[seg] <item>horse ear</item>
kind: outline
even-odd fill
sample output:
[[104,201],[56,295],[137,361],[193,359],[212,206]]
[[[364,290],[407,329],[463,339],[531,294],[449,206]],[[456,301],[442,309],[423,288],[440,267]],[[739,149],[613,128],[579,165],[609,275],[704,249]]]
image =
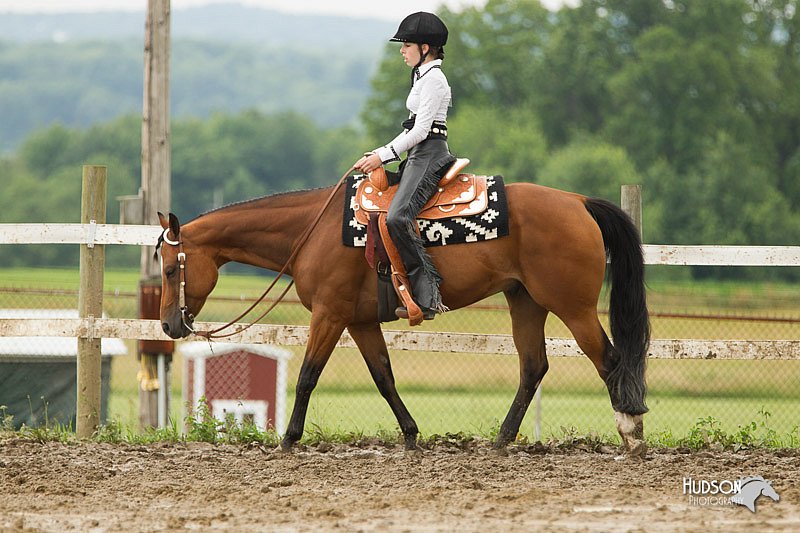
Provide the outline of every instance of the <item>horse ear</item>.
[[166,229],[169,227],[169,223],[166,216],[162,213],[158,211],[158,217],[160,225],[161,225],[162,229]]
[[169,227],[174,239],[178,239],[180,232],[180,224],[178,220],[177,216],[172,213],[169,213]]

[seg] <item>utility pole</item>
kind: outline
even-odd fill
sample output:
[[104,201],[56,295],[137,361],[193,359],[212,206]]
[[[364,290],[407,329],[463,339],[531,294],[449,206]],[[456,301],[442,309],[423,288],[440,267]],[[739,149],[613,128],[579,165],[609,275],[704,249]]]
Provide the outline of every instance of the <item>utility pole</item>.
[[[141,192],[144,224],[158,224],[157,212],[169,212],[171,200],[171,161],[169,92],[170,54],[170,0],[148,0],[145,28],[144,53],[144,85],[141,166]],[[140,369],[139,373],[140,423],[142,427],[165,427],[168,415],[169,395],[169,368],[173,345],[172,341],[139,341]],[[160,281],[160,263],[153,258],[154,246],[146,246],[142,248],[141,262],[139,318],[159,319]]]

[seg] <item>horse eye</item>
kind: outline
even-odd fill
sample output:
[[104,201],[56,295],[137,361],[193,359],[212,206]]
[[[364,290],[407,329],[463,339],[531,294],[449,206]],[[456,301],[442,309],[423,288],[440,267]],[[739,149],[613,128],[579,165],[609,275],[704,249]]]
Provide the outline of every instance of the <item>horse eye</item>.
[[173,277],[178,269],[174,266],[169,266],[165,268],[165,273],[167,277]]

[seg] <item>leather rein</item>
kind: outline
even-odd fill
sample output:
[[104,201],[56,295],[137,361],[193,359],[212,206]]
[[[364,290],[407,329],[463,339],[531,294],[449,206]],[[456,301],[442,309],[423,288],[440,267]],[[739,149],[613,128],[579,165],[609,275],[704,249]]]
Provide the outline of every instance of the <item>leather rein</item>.
[[163,235],[163,242],[172,246],[178,246],[178,258],[180,274],[179,287],[179,303],[183,325],[191,332],[196,335],[210,340],[230,337],[248,329],[268,315],[283,299],[294,284],[294,280],[290,281],[286,287],[272,304],[264,313],[244,327],[239,327],[235,331],[224,334],[218,334],[231,327],[248,314],[262,302],[285,273],[314,230],[332,201],[336,193],[341,187],[350,173],[354,171],[356,167],[350,167],[342,176],[336,184],[316,217],[302,234],[286,262],[273,281],[255,302],[237,317],[220,327],[206,331],[193,329],[192,325],[194,317],[188,310],[186,303],[185,291],[186,281],[185,275],[186,255],[183,250],[183,242],[181,238],[177,241],[168,238],[169,228],[165,229]]

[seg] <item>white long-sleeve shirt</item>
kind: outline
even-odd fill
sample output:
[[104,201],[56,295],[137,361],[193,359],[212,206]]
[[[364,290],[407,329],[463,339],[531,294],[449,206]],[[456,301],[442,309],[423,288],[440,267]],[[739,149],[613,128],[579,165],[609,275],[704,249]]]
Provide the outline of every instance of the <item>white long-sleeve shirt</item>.
[[403,131],[389,143],[374,150],[383,163],[401,159],[399,155],[425,140],[430,132],[433,122],[445,124],[447,117],[447,111],[452,99],[451,89],[444,74],[441,69],[442,60],[438,59],[425,63],[419,67],[419,73],[411,89],[406,101],[406,106],[412,114],[416,116],[415,123],[412,129]]

